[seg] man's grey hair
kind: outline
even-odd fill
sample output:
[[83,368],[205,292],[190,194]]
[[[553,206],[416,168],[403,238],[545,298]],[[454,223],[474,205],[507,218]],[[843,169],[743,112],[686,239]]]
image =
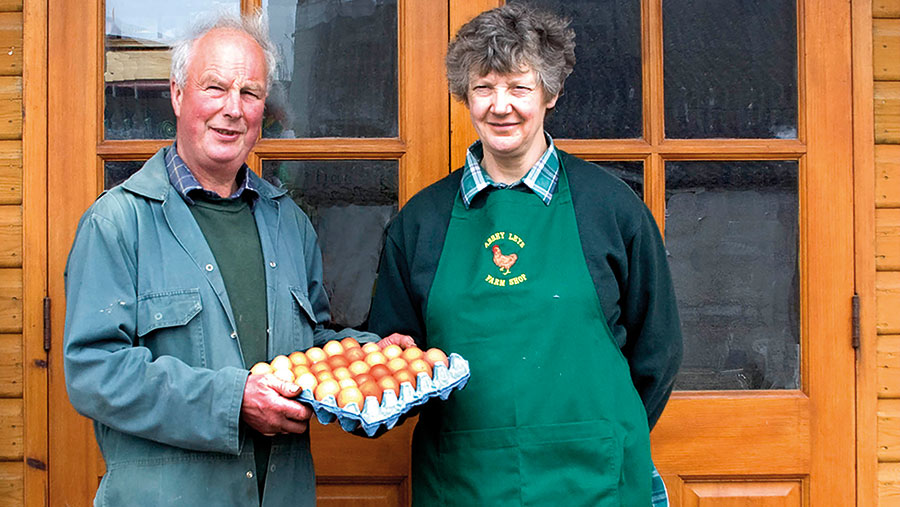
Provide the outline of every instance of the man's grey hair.
[[515,2],[481,13],[461,27],[449,45],[445,63],[450,92],[459,100],[466,103],[470,77],[475,76],[484,76],[493,72],[500,74],[518,73],[529,68],[534,70],[547,100],[561,93],[565,79],[571,73],[575,63],[575,33],[569,26],[569,20],[546,11],[539,10],[525,3]]
[[267,70],[266,84],[268,92],[274,83],[277,63],[277,49],[269,37],[267,16],[260,9],[254,13],[242,16],[231,12],[224,12],[208,17],[202,17],[193,24],[187,34],[172,45],[171,52],[171,65],[170,76],[179,89],[183,89],[187,80],[187,71],[193,56],[194,43],[212,30],[220,29],[235,30],[246,34],[256,42],[262,49]]

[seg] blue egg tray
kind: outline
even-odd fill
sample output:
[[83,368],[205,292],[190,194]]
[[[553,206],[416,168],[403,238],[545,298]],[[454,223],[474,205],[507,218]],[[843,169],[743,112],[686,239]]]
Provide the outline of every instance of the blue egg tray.
[[425,373],[419,373],[416,380],[417,386],[414,390],[409,382],[401,383],[399,395],[392,390],[384,391],[380,405],[376,397],[367,396],[361,413],[355,404],[349,404],[343,408],[338,406],[334,396],[328,396],[320,401],[315,399],[311,390],[305,388],[296,399],[312,406],[318,420],[323,424],[329,424],[337,420],[343,430],[351,433],[361,427],[367,436],[372,436],[383,426],[388,430],[394,427],[401,416],[414,407],[421,405],[434,398],[447,399],[453,389],[464,389],[470,375],[468,361],[453,352],[449,356],[449,367],[439,363],[433,368],[433,379]]

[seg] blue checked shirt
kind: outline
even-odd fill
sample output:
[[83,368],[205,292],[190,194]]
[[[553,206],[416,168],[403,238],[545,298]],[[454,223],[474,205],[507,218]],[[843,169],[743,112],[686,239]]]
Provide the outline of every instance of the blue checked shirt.
[[495,183],[481,166],[481,161],[483,157],[483,147],[480,140],[475,142],[468,148],[464,170],[460,184],[460,190],[464,205],[468,208],[473,198],[481,191],[490,186],[498,188],[510,188],[522,184],[530,189],[543,200],[544,204],[549,205],[558,185],[558,180],[560,164],[558,153],[551,137],[545,133],[548,148],[522,179],[511,184]]
[[[556,190],[558,183],[560,164],[558,153],[551,137],[544,133],[549,147],[522,179],[511,184],[498,183],[493,181],[480,164],[483,157],[483,147],[481,141],[477,141],[470,146],[467,151],[466,160],[460,184],[460,192],[464,205],[468,208],[473,198],[480,192],[490,186],[498,188],[510,188],[521,184],[526,186],[542,199],[545,204],[549,205]],[[652,468],[651,479],[652,487],[651,495],[652,507],[668,507],[669,503],[665,485],[654,464]]]
[[[193,205],[194,201],[189,195],[195,192],[200,192],[208,197],[221,198],[218,194],[203,188],[182,159],[177,153],[176,146],[173,142],[172,148],[168,151],[165,159],[169,180],[188,205]],[[249,168],[245,163],[238,172],[237,178],[242,182],[238,189],[228,198],[235,198],[241,196],[246,197],[253,206],[259,194],[249,178]]]

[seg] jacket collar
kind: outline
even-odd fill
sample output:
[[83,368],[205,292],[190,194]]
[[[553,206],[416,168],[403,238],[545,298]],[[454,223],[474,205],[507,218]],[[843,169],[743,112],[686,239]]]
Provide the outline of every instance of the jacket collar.
[[[126,180],[122,185],[124,189],[146,198],[161,201],[165,201],[170,191],[177,195],[175,189],[171,186],[165,164],[165,157],[168,150],[173,149],[172,145],[161,149],[148,160],[141,169]],[[250,170],[249,176],[253,185],[258,191],[261,197],[269,199],[276,199],[286,194],[286,189],[277,187],[260,178],[257,174]]]

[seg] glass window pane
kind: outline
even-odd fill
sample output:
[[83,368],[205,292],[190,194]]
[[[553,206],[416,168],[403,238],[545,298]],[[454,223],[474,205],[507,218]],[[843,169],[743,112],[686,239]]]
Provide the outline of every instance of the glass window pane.
[[665,131],[668,138],[797,138],[798,112],[797,27],[796,0],[684,0],[663,3]]
[[383,235],[388,222],[398,211],[398,161],[351,160],[347,161],[263,161],[263,177],[276,185],[283,185],[301,208],[306,212],[317,232],[323,253],[324,284],[331,302],[332,320],[336,325],[357,327],[367,320],[382,245]]
[[666,164],[666,244],[678,302],[685,342],[684,362],[676,382],[676,389],[798,389],[800,384],[799,285],[798,251],[799,245],[798,163],[793,161],[743,161],[739,162],[670,162]]
[[271,90],[262,137],[275,138],[358,137],[396,137],[398,133],[398,37],[396,0],[263,0],[263,7],[269,15],[270,33],[282,56],[277,78],[279,85]]
[[605,168],[624,181],[639,197],[643,198],[644,182],[644,173],[643,162],[639,161],[595,161],[593,162]]
[[615,0],[600,2],[593,0],[529,0],[529,3],[569,18],[576,35],[576,64],[572,73],[566,80],[564,90],[553,112],[545,120],[546,129],[553,137],[583,139],[640,138],[642,134],[641,20],[640,3],[632,0]]
[[117,185],[123,182],[130,176],[139,170],[145,162],[143,161],[106,161],[104,165],[104,189],[108,190]]
[[239,12],[240,0],[161,0],[154,2],[136,2],[132,0],[106,0],[105,98],[104,121],[105,139],[148,139],[173,138],[175,134],[175,119],[171,106],[169,87],[169,45],[187,29],[191,20],[199,14],[227,11]]

